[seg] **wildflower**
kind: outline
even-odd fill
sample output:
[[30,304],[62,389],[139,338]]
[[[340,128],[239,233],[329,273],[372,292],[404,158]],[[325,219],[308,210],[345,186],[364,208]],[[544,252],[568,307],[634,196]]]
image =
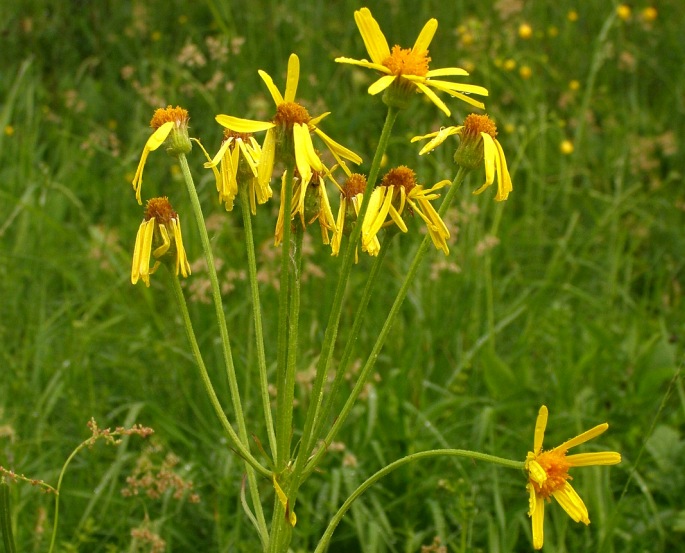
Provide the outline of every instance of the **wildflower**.
[[461,140],[460,145],[455,154],[455,162],[471,170],[484,161],[486,182],[472,193],[480,194],[494,182],[496,172],[498,177],[498,191],[495,197],[496,202],[506,200],[512,189],[512,184],[505,157],[502,147],[496,138],[497,134],[496,124],[486,115],[469,114],[464,121],[464,125],[456,127],[452,126],[443,128],[439,131],[412,138],[412,142],[429,138],[431,139],[421,150],[418,154],[422,155],[432,150],[443,142],[447,137],[457,134]]
[[386,90],[384,101],[390,105],[401,108],[405,108],[411,92],[422,92],[440,109],[448,116],[452,113],[431,88],[448,94],[482,109],[484,104],[469,97],[468,94],[488,95],[488,91],[483,87],[432,79],[436,77],[469,75],[466,70],[454,67],[430,70],[429,65],[431,59],[428,55],[428,48],[439,24],[435,18],[431,19],[425,24],[414,45],[411,49],[396,45],[390,50],[387,40],[368,8],[362,8],[354,13],[355,21],[360,32],[371,61],[364,59],[360,60],[344,57],[335,58],[336,62],[356,65],[379,71],[384,74],[369,87],[368,91],[372,96]]
[[518,34],[521,39],[526,40],[530,39],[532,37],[533,31],[531,26],[527,23],[523,23],[519,26],[518,30]]
[[297,55],[291,54],[288,65],[285,93],[282,95],[269,75],[260,69],[259,74],[267,86],[276,106],[276,114],[272,122],[260,122],[221,115],[216,118],[219,123],[235,132],[255,132],[261,130],[268,130],[262,148],[262,158],[259,165],[259,182],[261,186],[266,186],[272,174],[277,147],[280,147],[281,154],[285,156],[294,156],[296,166],[304,182],[311,182],[312,171],[323,171],[323,165],[314,148],[310,132],[314,132],[323,141],[340,166],[346,167],[345,160],[358,164],[362,161],[358,155],[333,140],[317,126],[330,112],[312,118],[305,107],[295,101],[299,78],[300,67]]
[[601,452],[566,455],[568,450],[598,436],[607,430],[608,424],[604,423],[590,429],[550,450],[543,451],[542,445],[548,417],[547,407],[543,405],[539,410],[534,433],[534,451],[528,452],[524,466],[528,476],[527,489],[529,493],[529,515],[532,519],[533,547],[539,550],[543,545],[544,508],[546,500],[552,495],[571,518],[576,522],[590,523],[587,509],[583,501],[567,480],[573,479],[568,473],[569,468],[573,467],[617,464],[621,462],[621,455],[616,452]]
[[566,139],[561,142],[560,147],[560,152],[565,155],[569,155],[573,153],[574,149],[574,146],[571,140]]
[[641,16],[644,21],[649,23],[654,21],[658,18],[658,13],[656,9],[652,6],[648,6],[643,9],[641,13]]
[[258,170],[261,157],[261,148],[251,133],[243,133],[232,131],[226,127],[224,131],[222,145],[213,160],[200,144],[208,160],[204,166],[213,170],[216,181],[216,187],[219,194],[219,201],[225,204],[226,211],[232,211],[235,198],[238,194],[238,184],[249,187],[248,195],[252,214],[256,215],[256,204],[263,204],[272,197],[273,193],[268,181],[263,186],[258,180]]
[[148,139],[145,145],[132,183],[138,203],[142,205],[141,196],[141,191],[143,170],[149,153],[157,149],[169,139],[168,153],[175,156],[188,153],[192,147],[188,134],[188,124],[189,118],[188,111],[178,106],[175,108],[169,107],[156,110],[149,125],[155,130]]
[[[352,173],[347,179],[343,186],[334,181],[340,192],[340,204],[335,227],[331,243],[333,257],[339,254],[343,234],[348,235],[352,232],[352,226],[356,223],[363,200],[367,182],[365,176],[357,173]],[[380,248],[380,242],[375,235],[366,240],[362,247],[363,250],[374,256],[378,255]],[[368,232],[368,224],[362,228]],[[364,219],[369,221],[368,217]]]
[[[322,164],[322,171],[313,171],[309,181],[304,181],[296,170],[293,189],[293,202],[291,206],[291,220],[299,215],[303,229],[318,220],[321,228],[322,240],[325,245],[330,244],[330,232],[335,232],[336,226],[327,193],[325,183],[326,176],[332,179],[331,171]],[[287,181],[285,173],[282,179],[281,201],[275,235],[275,246],[280,245],[283,237],[284,211],[284,188]]]
[[[444,180],[427,189],[416,183],[416,177],[414,171],[405,166],[400,166],[389,171],[383,178],[380,185],[373,191],[362,228],[362,242],[363,248],[368,248],[371,242],[383,226],[390,225],[394,222],[401,231],[406,233],[408,229],[403,219],[405,213],[418,214],[426,224],[430,236],[436,248],[442,250],[445,254],[450,253],[446,241],[450,234],[444,223],[429,201],[439,197],[436,191],[448,184],[449,180]],[[390,216],[391,220],[386,223],[386,216]]]
[[632,10],[631,10],[630,6],[629,6],[625,4],[620,4],[616,9],[617,16],[622,20],[625,21],[629,20],[632,14]]
[[[185,278],[191,273],[183,243],[179,216],[174,210],[166,197],[148,199],[146,206],[144,219],[140,226],[137,234],[132,263],[131,282],[135,285],[141,278],[149,288],[150,284],[149,276],[154,273],[162,262],[172,263],[176,276],[180,272]],[[154,266],[150,269],[150,260],[153,256],[155,260]]]

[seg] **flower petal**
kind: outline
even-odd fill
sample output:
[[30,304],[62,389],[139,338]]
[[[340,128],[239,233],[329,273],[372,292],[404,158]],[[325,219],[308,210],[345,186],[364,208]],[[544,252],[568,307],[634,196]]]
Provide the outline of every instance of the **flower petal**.
[[344,57],[339,57],[334,60],[339,63],[343,63],[355,65],[379,71],[387,74],[391,73],[390,69],[380,64],[371,62],[367,60],[358,60],[350,58]]
[[603,423],[587,431],[586,431],[554,448],[553,450],[561,450],[566,451],[572,448],[588,441],[602,434],[608,429],[608,423]]
[[235,132],[242,133],[250,133],[263,131],[274,127],[276,124],[269,122],[265,122],[240,118],[232,116],[220,114],[215,117],[215,120],[224,127]]
[[566,460],[572,467],[585,466],[608,465],[617,464],[621,462],[621,455],[616,452],[595,452],[591,453],[586,453],[570,455],[566,456]]
[[544,537],[544,519],[545,503],[543,498],[536,495],[532,486],[530,486],[530,502],[531,508],[530,515],[532,519],[533,546],[537,551],[543,547]]
[[450,68],[444,68],[429,70],[425,77],[430,78],[434,77],[453,76],[468,76],[469,74],[465,69],[454,67]]
[[292,53],[289,58],[287,71],[286,86],[284,97],[285,102],[294,102],[297,90],[299,80],[300,66],[298,55]]
[[285,102],[278,89],[273,82],[272,78],[263,70],[258,70],[258,73],[265,83],[274,101],[277,106]]
[[539,454],[542,448],[543,441],[548,418],[548,409],[544,404],[539,410],[538,416],[536,422],[534,434],[534,446],[533,451],[535,455]]
[[582,522],[586,525],[590,523],[587,509],[583,501],[571,485],[567,481],[564,486],[552,494],[553,496],[572,519],[576,522]]
[[368,91],[369,94],[374,95],[379,93],[388,88],[397,77],[394,75],[385,75],[380,78],[369,86]]
[[383,61],[390,56],[390,51],[387,40],[373,16],[368,8],[362,8],[354,13],[354,17],[368,53],[372,61],[381,65]]
[[411,52],[418,53],[423,53],[428,51],[431,42],[434,36],[438,26],[438,22],[435,18],[431,18],[425,25],[417,38]]
[[499,142],[495,138],[494,143],[497,149],[496,162],[496,167],[498,174],[498,191],[495,197],[495,201],[503,201],[507,199],[509,194],[513,189],[511,178],[508,169],[504,152]]
[[272,128],[267,132],[262,149],[262,154],[259,165],[259,183],[261,187],[268,187],[272,175],[274,163],[276,145],[275,134]]
[[447,117],[451,116],[451,112],[444,102],[431,90],[423,84],[419,82],[415,82],[415,85],[440,109],[444,112]]

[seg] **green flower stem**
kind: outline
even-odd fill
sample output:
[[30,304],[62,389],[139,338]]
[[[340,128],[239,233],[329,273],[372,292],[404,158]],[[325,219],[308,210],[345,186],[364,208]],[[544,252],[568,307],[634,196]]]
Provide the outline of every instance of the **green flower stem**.
[[[295,505],[297,495],[305,463],[317,437],[312,433],[320,416],[326,377],[331,360],[336,339],[347,284],[353,261],[361,236],[361,224],[355,224],[349,238],[349,242],[343,258],[333,302],[326,329],[319,359],[317,363],[315,380],[312,387],[311,400],[301,440],[300,451],[297,457],[291,483],[289,497],[291,505]],[[388,107],[388,111],[371,167],[362,203],[357,220],[363,222],[370,197],[379,173],[381,161],[387,147],[393,126],[399,112],[396,108]]]
[[[12,531],[11,510],[8,484],[3,476],[0,480],[0,531],[2,532],[4,548],[5,553],[16,553],[16,549]],[[52,543],[54,543],[54,536],[56,532],[56,528],[54,527]]]
[[198,345],[183,292],[178,277],[171,269],[170,273],[174,291],[194,357],[207,394],[221,424],[231,440],[233,448],[245,461],[249,487],[258,523],[258,530],[262,543],[266,543],[268,532],[261,502],[259,497],[258,488],[254,471],[265,477],[270,478],[271,472],[262,466],[252,455],[246,445],[242,442],[229,422],[213,387]]
[[249,200],[248,186],[239,186],[240,199],[245,235],[245,240],[248,263],[248,270],[255,328],[260,388],[260,392],[264,414],[266,428],[272,459],[276,457],[276,439],[268,389],[268,381],[263,332],[262,317],[256,266],[255,249]]
[[[430,237],[427,233],[415,255],[409,270],[402,284],[385,322],[353,389],[341,411],[321,445],[319,452],[308,465],[307,473],[315,468],[313,461],[318,460],[330,444],[350,413],[370,373],[381,350],[422,261],[432,242]],[[443,217],[457,192],[468,170],[460,167],[438,211],[439,215]]]
[[355,490],[343,504],[331,520],[316,548],[314,553],[323,553],[328,546],[334,531],[354,501],[375,483],[395,470],[411,462],[434,457],[446,456],[466,458],[498,464],[513,469],[524,470],[524,461],[515,461],[478,452],[459,449],[438,449],[414,453],[397,460],[383,468],[370,477]]
[[[389,243],[397,233],[387,231],[384,235],[379,254],[375,257],[370,272],[367,277],[365,287],[360,297],[352,328],[346,340],[345,346],[337,368],[334,380],[325,398],[321,412],[317,419],[314,435],[318,436],[330,413],[346,373],[364,318],[376,279],[389,248]],[[318,464],[321,458],[326,452],[325,448],[320,448],[308,463],[308,468],[305,474],[305,479]]]
[[[277,442],[276,457],[275,461],[276,471],[280,473],[288,462],[290,456],[289,447],[292,430],[292,415],[288,418],[287,411],[292,412],[292,396],[286,390],[286,382],[291,380],[287,374],[290,345],[288,341],[289,328],[288,323],[288,317],[290,296],[289,283],[290,263],[291,213],[294,173],[294,160],[290,160],[286,168],[286,178],[281,190],[283,210],[283,228],[281,248],[281,257],[278,320],[277,385],[276,438]],[[288,406],[288,395],[291,398]],[[291,378],[294,382],[294,374]]]
[[254,458],[249,450],[243,443],[238,436],[228,420],[212,384],[198,345],[181,285],[177,276],[171,270],[173,289],[175,294],[193,354],[209,399],[222,426],[232,441],[232,446],[236,449],[238,454],[254,468],[259,473],[265,477],[270,478],[271,472],[265,468]]
[[[238,448],[246,462],[246,467],[250,489],[257,518],[260,524],[260,533],[266,532],[266,523],[258,493],[255,475],[252,468],[264,476],[269,476],[270,472],[266,469],[251,455],[244,413],[242,408],[223,306],[217,274],[210,242],[198,196],[185,154],[179,154],[178,159],[187,188],[200,237],[210,279],[212,293],[223,349],[224,359],[232,402],[237,422],[240,447]],[[223,416],[222,424],[227,431],[231,428],[231,433],[234,433],[224,414],[207,374],[205,385],[217,413]],[[189,317],[185,320],[186,330],[192,330],[192,324]],[[185,304],[185,300],[178,284],[177,296]],[[187,306],[185,310],[187,315]]]

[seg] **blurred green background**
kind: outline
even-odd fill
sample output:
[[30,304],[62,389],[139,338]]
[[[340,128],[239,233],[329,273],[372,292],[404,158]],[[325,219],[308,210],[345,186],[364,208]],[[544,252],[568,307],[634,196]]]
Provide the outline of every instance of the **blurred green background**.
[[[497,123],[515,187],[507,203],[495,204],[491,190],[478,197],[469,192],[482,184],[482,170],[471,175],[445,220],[452,232],[449,257],[431,251],[376,366],[376,374],[333,451],[300,494],[294,551],[311,551],[327,522],[352,489],[381,466],[407,453],[438,447],[470,448],[521,460],[531,447],[535,414],[542,403],[551,409],[546,444],[553,445],[606,420],[610,431],[588,447],[622,452],[621,466],[578,470],[573,484],[588,505],[592,526],[574,525],[558,506],[548,509],[545,551],[675,551],[684,538],[685,395],[678,371],[682,365],[685,238],[684,146],[685,126],[685,7],[680,0],[637,1],[619,9],[614,2],[432,1],[387,0],[367,3],[392,45],[411,46],[427,18],[436,17],[440,25],[431,46],[432,68],[462,66],[472,73],[463,81],[488,87],[487,112]],[[231,1],[44,1],[2,2],[0,77],[0,465],[54,484],[65,457],[89,435],[86,423],[92,415],[103,427],[144,423],[157,431],[149,443],[133,438],[115,448],[99,445],[77,457],[65,479],[58,541],[61,552],[155,551],[153,534],[166,542],[166,551],[256,551],[259,543],[239,503],[243,468],[226,444],[199,382],[164,271],[153,276],[151,288],[130,285],[131,251],[142,214],[130,186],[154,108],[180,104],[191,112],[191,134],[215,153],[222,137],[215,114],[268,119],[274,107],[256,70],[265,69],[283,89],[288,54],[299,54],[302,70],[298,97],[313,114],[332,111],[321,127],[331,136],[362,155],[367,172],[386,112],[380,100],[365,93],[374,76],[370,71],[334,63],[335,56],[367,57],[352,16],[359,2]],[[415,552],[439,538],[448,551],[514,552],[532,550],[524,475],[483,465],[446,459],[412,465],[395,473],[363,497],[337,530],[330,551]],[[253,421],[248,429],[265,442],[258,401],[254,345],[239,211],[228,213],[217,202],[213,177],[197,147],[189,157],[215,246],[239,377]],[[152,154],[145,169],[144,196],[167,195],[184,218],[184,234],[194,273],[185,283],[197,332],[220,394],[227,394],[201,253],[178,168],[160,151]],[[312,231],[305,260],[298,401],[305,405],[339,265]],[[451,120],[419,96],[397,121],[385,168],[408,164],[427,185],[455,175],[449,146],[421,158],[408,138],[462,122],[468,106],[450,99]],[[417,224],[393,243],[355,355],[365,359],[420,239]],[[19,551],[47,551],[54,500],[26,484],[11,487],[14,525]],[[275,361],[278,250],[273,247],[276,201],[255,217],[269,363]],[[135,468],[171,469],[200,495],[201,502],[121,494]],[[340,343],[371,261],[362,257],[350,283]]]

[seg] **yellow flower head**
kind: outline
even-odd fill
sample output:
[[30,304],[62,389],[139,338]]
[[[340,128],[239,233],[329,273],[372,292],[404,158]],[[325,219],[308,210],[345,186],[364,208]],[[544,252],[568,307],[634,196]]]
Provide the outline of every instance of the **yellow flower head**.
[[271,198],[273,193],[268,181],[264,186],[259,182],[258,171],[261,158],[261,148],[251,133],[237,132],[224,128],[222,145],[213,160],[205,150],[208,161],[204,166],[213,170],[216,181],[216,187],[219,194],[219,201],[225,204],[226,211],[232,211],[235,198],[238,194],[238,185],[248,186],[248,195],[252,215],[256,214],[256,204],[263,204]]
[[138,203],[142,205],[141,192],[143,170],[149,153],[157,149],[170,138],[167,152],[175,156],[188,153],[192,147],[188,134],[188,126],[189,118],[188,111],[178,106],[175,108],[169,107],[156,110],[151,120],[150,125],[154,130],[153,134],[149,137],[145,145],[132,183]]
[[621,460],[621,455],[616,452],[601,452],[567,455],[567,451],[598,436],[607,430],[609,424],[603,423],[573,438],[550,450],[543,450],[542,445],[548,417],[547,406],[541,406],[535,426],[533,451],[528,452],[525,464],[528,480],[527,488],[529,495],[529,515],[532,519],[533,547],[539,550],[543,545],[543,533],[545,500],[549,501],[550,496],[554,497],[570,517],[576,522],[590,523],[587,509],[583,501],[568,481],[572,479],[568,473],[569,468],[575,467],[618,464]]
[[[406,214],[412,215],[417,213],[426,224],[430,236],[435,246],[446,254],[449,252],[446,240],[450,235],[444,223],[430,201],[439,197],[436,191],[448,184],[449,180],[444,180],[427,189],[417,183],[415,172],[404,165],[390,170],[383,178],[380,185],[373,191],[362,228],[362,245],[367,247],[383,226],[387,226],[393,223],[403,232],[407,232],[407,228],[403,218]],[[390,221],[385,220],[389,215]]]
[[[179,216],[174,210],[166,197],[152,198],[147,201],[144,218],[138,230],[134,250],[131,275],[131,281],[134,285],[141,279],[149,288],[150,284],[149,276],[157,270],[162,261],[172,264],[176,275],[180,273],[186,278],[191,272],[183,243]],[[154,267],[150,268],[151,257],[155,259]]]
[[273,171],[277,145],[283,156],[294,156],[297,169],[305,182],[310,182],[313,171],[323,171],[323,165],[314,147],[310,133],[314,132],[321,139],[332,154],[339,165],[346,169],[345,159],[359,165],[362,160],[358,155],[333,140],[317,126],[330,112],[312,118],[304,106],[294,101],[299,81],[300,68],[299,59],[296,54],[291,54],[288,64],[285,93],[281,94],[271,78],[266,72],[259,70],[259,74],[265,82],[276,106],[276,114],[271,122],[253,121],[220,115],[216,119],[222,125],[236,132],[255,132],[261,130],[267,130],[262,150],[262,158],[259,169],[259,181],[262,186],[267,185]]
[[[348,236],[352,230],[352,226],[356,223],[363,199],[367,183],[365,175],[354,173],[349,175],[342,187],[334,181],[340,192],[340,203],[334,232],[331,244],[333,257],[339,254],[343,234]],[[380,243],[375,235],[363,246],[363,250],[374,256],[379,254],[380,249]]]
[[425,24],[414,45],[411,49],[394,45],[391,51],[385,36],[368,8],[362,8],[353,14],[371,61],[364,59],[360,60],[344,57],[336,58],[336,62],[352,64],[376,70],[384,74],[368,88],[369,94],[374,95],[387,90],[384,101],[396,107],[405,108],[410,93],[417,92],[423,93],[448,116],[452,113],[432,89],[444,92],[482,109],[484,105],[468,96],[468,94],[488,95],[488,91],[483,87],[433,79],[437,77],[469,75],[466,70],[454,67],[430,70],[429,65],[431,59],[428,55],[429,46],[437,29],[438,23],[436,19],[431,19]]
[[458,135],[461,140],[459,147],[455,154],[455,162],[471,170],[484,162],[486,181],[481,187],[474,191],[474,194],[480,194],[494,182],[496,173],[498,178],[498,190],[494,200],[499,201],[506,200],[512,189],[512,183],[503,149],[496,138],[497,130],[493,121],[486,115],[469,114],[464,121],[464,125],[456,127],[452,126],[443,128],[439,131],[425,135],[412,138],[412,142],[427,139],[432,139],[419,151],[420,155],[430,152],[452,135]]

